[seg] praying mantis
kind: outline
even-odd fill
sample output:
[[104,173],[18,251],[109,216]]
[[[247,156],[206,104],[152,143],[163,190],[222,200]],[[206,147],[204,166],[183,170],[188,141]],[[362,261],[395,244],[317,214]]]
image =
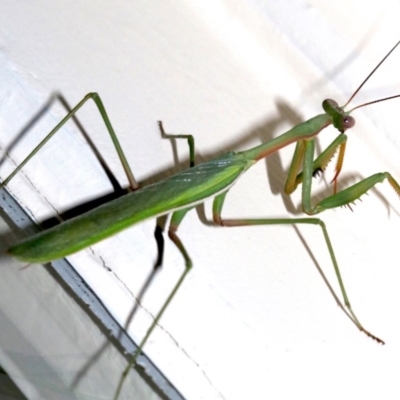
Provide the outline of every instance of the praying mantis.
[[[340,107],[332,100],[324,100],[323,105],[324,113],[301,123],[280,136],[249,150],[235,153],[229,152],[215,159],[195,166],[194,145],[190,136],[186,137],[190,142],[192,168],[175,175],[158,183],[140,189],[132,173],[121,148],[100,97],[95,93],[88,94],[49,134],[6,180],[2,183],[1,187],[5,186],[15,175],[78,110],[89,100],[94,100],[116,148],[129,179],[132,192],[121,198],[99,207],[81,216],[65,222],[58,226],[42,232],[11,247],[8,253],[23,261],[29,263],[38,262],[43,263],[69,255],[89,246],[139,222],[172,213],[169,229],[169,236],[179,250],[185,262],[184,271],[148,330],[139,347],[138,351],[128,364],[115,395],[117,399],[125,377],[152,332],[192,267],[192,262],[186,249],[177,232],[179,227],[187,212],[210,197],[215,197],[213,208],[213,220],[217,225],[229,227],[254,225],[301,224],[316,225],[320,228],[335,271],[346,307],[355,325],[369,337],[383,344],[382,340],[364,328],[353,311],[342,280],[334,251],[325,225],[321,219],[313,217],[300,218],[258,219],[224,219],[221,215],[226,194],[242,174],[258,161],[286,146],[297,143],[285,186],[285,194],[291,194],[302,184],[302,206],[305,213],[312,216],[332,208],[349,205],[378,183],[387,180],[400,196],[400,187],[396,180],[387,172],[375,174],[342,191],[337,191],[337,182],[342,168],[347,140],[346,131],[354,126],[355,120],[349,115],[356,109],[367,105],[397,97],[393,96],[360,105],[348,111],[343,111],[368,79],[397,46],[398,42],[363,82],[344,106]],[[324,169],[337,151],[339,153],[334,178],[334,194],[313,205],[311,201],[311,185],[313,176]],[[314,159],[315,139],[322,130],[331,124],[341,133],[318,157]],[[182,138],[181,134],[172,136]],[[164,131],[161,123],[159,128]]]

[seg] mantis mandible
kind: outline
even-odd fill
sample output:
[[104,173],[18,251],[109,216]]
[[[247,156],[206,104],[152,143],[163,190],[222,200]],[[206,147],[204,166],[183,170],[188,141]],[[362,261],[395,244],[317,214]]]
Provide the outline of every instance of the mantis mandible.
[[[114,398],[118,398],[125,378],[152,332],[192,267],[192,261],[183,243],[178,235],[178,229],[187,212],[210,197],[214,197],[213,208],[213,219],[216,225],[227,227],[256,225],[299,224],[307,224],[316,225],[320,228],[335,271],[346,308],[354,324],[365,334],[379,343],[384,344],[382,340],[364,328],[351,307],[327,229],[323,221],[314,217],[296,218],[226,219],[221,216],[226,195],[241,175],[257,162],[284,147],[296,142],[293,159],[289,168],[284,192],[289,195],[295,191],[298,185],[302,184],[302,209],[308,216],[313,216],[326,210],[343,206],[347,206],[359,198],[378,183],[387,180],[400,197],[400,186],[389,172],[377,173],[341,191],[337,191],[337,181],[342,168],[347,138],[345,132],[354,126],[355,120],[350,114],[358,108],[379,102],[399,97],[400,95],[392,96],[362,104],[345,112],[347,106],[371,76],[400,43],[399,41],[364,80],[344,106],[339,106],[334,100],[324,100],[322,104],[324,112],[296,126],[280,136],[248,150],[223,154],[217,158],[199,165],[194,166],[194,141],[190,135],[166,135],[171,137],[184,138],[189,140],[191,168],[159,182],[140,189],[130,169],[101,99],[97,93],[88,93],[30,154],[0,186],[4,187],[43,146],[90,98],[96,105],[116,148],[129,180],[132,192],[50,229],[32,236],[13,246],[8,250],[9,254],[27,263],[44,263],[70,255],[117,233],[131,226],[151,218],[155,218],[172,213],[168,234],[180,252],[185,262],[185,269],[158,313],[124,371]],[[339,153],[333,181],[335,193],[313,205],[311,201],[312,180],[313,176],[324,169],[335,153]],[[332,124],[339,132],[339,136],[314,160],[315,139],[322,130]],[[160,122],[161,133],[166,134]]]

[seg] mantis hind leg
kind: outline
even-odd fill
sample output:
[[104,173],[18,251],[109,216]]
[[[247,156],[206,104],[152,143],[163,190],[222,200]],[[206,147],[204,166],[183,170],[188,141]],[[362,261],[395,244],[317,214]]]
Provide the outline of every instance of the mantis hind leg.
[[255,219],[222,219],[221,214],[227,191],[214,199],[213,208],[213,218],[215,223],[224,227],[246,226],[265,225],[296,225],[300,224],[317,225],[321,228],[323,235],[335,272],[338,281],[345,306],[348,312],[344,309],[342,305],[338,300],[325,277],[323,277],[333,294],[339,305],[346,313],[359,330],[363,332],[368,336],[380,343],[385,344],[382,340],[365,329],[360,322],[353,311],[347,294],[336,258],[328,232],[324,222],[318,218],[281,218],[273,219],[269,218]]
[[[133,175],[133,174],[118,140],[117,136],[113,128],[106,111],[101,99],[97,93],[88,93],[76,106],[71,109],[62,96],[58,95],[56,97],[60,100],[64,107],[70,110],[68,113],[51,131],[32,151],[19,165],[1,184],[0,188],[6,186],[9,182],[26,164],[70,119],[72,119],[77,122],[75,115],[78,111],[88,100],[92,99],[97,107],[118,154],[132,190],[136,190],[139,186]],[[96,149],[90,140],[87,135],[84,134],[85,138],[93,149]],[[96,155],[103,166],[104,167],[101,156],[96,150]],[[80,129],[81,125],[78,122]],[[85,131],[81,129],[82,132]]]
[[[192,267],[192,262],[188,253],[177,233],[178,227],[187,213],[191,208],[175,211],[172,215],[168,233],[169,237],[177,247],[184,259],[185,263],[185,269],[151,324],[136,351],[132,356],[123,372],[113,399],[118,399],[121,390],[124,382],[130,370],[134,365],[148,339],[155,328],[158,324],[162,316],[175,295],[178,291],[186,276]],[[158,269],[162,266],[164,249],[164,243],[163,234],[165,222],[165,217],[157,218],[157,222],[154,234],[157,243],[158,251],[158,257],[154,267],[154,271]],[[160,120],[158,123],[163,138],[172,139],[186,139],[188,143],[190,155],[190,167],[195,166],[195,150],[194,139],[192,135],[172,134],[167,134],[164,129],[162,122]]]
[[161,308],[158,312],[136,351],[132,356],[128,364],[123,372],[114,396],[114,400],[118,399],[121,390],[124,382],[130,370],[136,363],[136,361],[148,339],[155,328],[158,324],[162,316],[176,294],[181,286],[185,278],[193,265],[190,257],[185,247],[179,237],[177,233],[178,228],[181,222],[187,213],[191,208],[175,211],[171,216],[171,221],[168,233],[170,238],[175,244],[185,260],[185,269],[175,285]]

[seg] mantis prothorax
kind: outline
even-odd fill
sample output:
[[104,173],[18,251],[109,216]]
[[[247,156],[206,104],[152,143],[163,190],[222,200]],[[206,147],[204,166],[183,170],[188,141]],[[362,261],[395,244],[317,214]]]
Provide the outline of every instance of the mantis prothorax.
[[[213,219],[216,225],[227,227],[257,225],[296,224],[312,224],[320,227],[336,274],[345,305],[352,320],[359,330],[378,342],[384,344],[382,340],[365,329],[356,316],[351,306],[344,286],[331,242],[325,224],[321,219],[312,217],[298,218],[224,219],[221,214],[226,195],[241,175],[258,161],[286,146],[297,143],[289,170],[285,186],[285,194],[291,194],[302,183],[302,210],[311,217],[328,209],[346,206],[359,198],[378,183],[387,180],[400,197],[400,186],[390,173],[384,172],[375,174],[341,191],[337,191],[337,181],[342,168],[347,138],[345,131],[353,127],[356,122],[350,114],[358,108],[400,96],[396,95],[362,104],[348,111],[344,110],[370,77],[400,43],[399,41],[364,80],[345,105],[341,107],[333,100],[325,100],[322,104],[324,112],[296,126],[280,136],[246,151],[230,152],[210,161],[194,166],[194,144],[192,136],[170,135],[189,139],[191,168],[157,183],[140,189],[130,169],[99,95],[95,93],[88,93],[47,136],[0,186],[5,186],[14,176],[67,121],[90,99],[94,101],[99,111],[116,148],[129,180],[132,192],[50,229],[34,235],[11,247],[8,253],[27,263],[44,263],[67,256],[96,243],[122,230],[145,220],[172,213],[168,233],[170,238],[176,245],[185,261],[185,269],[140,344],[139,349],[130,361],[120,381],[115,397],[118,398],[124,379],[153,330],[181,285],[192,266],[192,261],[177,233],[179,226],[187,212],[210,197],[214,197],[213,210]],[[324,169],[336,152],[339,152],[333,180],[335,193],[313,205],[311,201],[311,187],[313,175]],[[339,136],[314,160],[315,139],[322,130],[332,124],[339,132]],[[160,129],[164,133],[161,122]]]

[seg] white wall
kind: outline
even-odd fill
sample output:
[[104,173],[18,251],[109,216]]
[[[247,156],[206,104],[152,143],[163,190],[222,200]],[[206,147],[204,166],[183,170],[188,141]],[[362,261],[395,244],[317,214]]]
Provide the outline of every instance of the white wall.
[[[169,141],[161,140],[156,122],[161,119],[169,132],[194,134],[199,161],[227,151],[245,149],[280,134],[299,121],[321,113],[320,102],[328,96],[343,104],[366,75],[400,37],[398,27],[398,4],[393,1],[370,2],[352,1],[321,2],[283,1],[167,1],[159,2],[84,2],[2,2],[0,17],[1,103],[0,143],[3,148],[55,90],[60,92],[74,105],[89,91],[99,91],[138,180],[145,180],[157,174],[167,175],[174,162]],[[320,232],[314,227],[303,227],[297,232],[291,227],[217,229],[202,225],[192,211],[181,225],[181,235],[196,265],[145,350],[188,399],[308,398],[398,397],[397,376],[393,367],[399,357],[398,233],[400,228],[400,200],[385,183],[363,198],[351,212],[347,209],[330,210],[321,216],[328,226],[353,307],[365,326],[388,343],[383,348],[359,333],[339,309],[319,275],[301,237],[337,289],[337,285]],[[61,208],[65,208],[80,195],[99,194],[108,188],[86,146],[71,126],[25,172],[30,184],[21,176],[9,187],[38,219]],[[122,323],[133,304],[133,297],[152,266],[156,254],[152,233],[155,224],[151,220],[70,258]],[[350,133],[341,183],[348,184],[386,169],[400,179],[397,111],[400,100],[356,111],[357,125]],[[267,163],[261,162],[238,183],[227,198],[225,216],[291,216],[299,206],[299,194],[292,197],[293,203],[283,195],[285,172],[294,149],[289,148],[270,158]],[[180,273],[184,263],[173,245],[167,244],[164,268],[146,297],[141,313],[131,326],[131,335],[139,341]],[[398,50],[353,104],[400,92],[398,69],[400,58]],[[79,115],[122,180],[123,174],[96,110],[90,104]],[[65,112],[57,107],[33,130],[39,135],[48,131]],[[33,132],[11,155],[17,164],[38,139]],[[325,191],[334,171],[328,170],[315,193]],[[180,162],[186,163],[186,144],[179,143]],[[334,137],[334,131],[328,131],[321,147]],[[211,202],[205,204],[209,219]],[[33,185],[36,191],[32,199],[29,193]]]

